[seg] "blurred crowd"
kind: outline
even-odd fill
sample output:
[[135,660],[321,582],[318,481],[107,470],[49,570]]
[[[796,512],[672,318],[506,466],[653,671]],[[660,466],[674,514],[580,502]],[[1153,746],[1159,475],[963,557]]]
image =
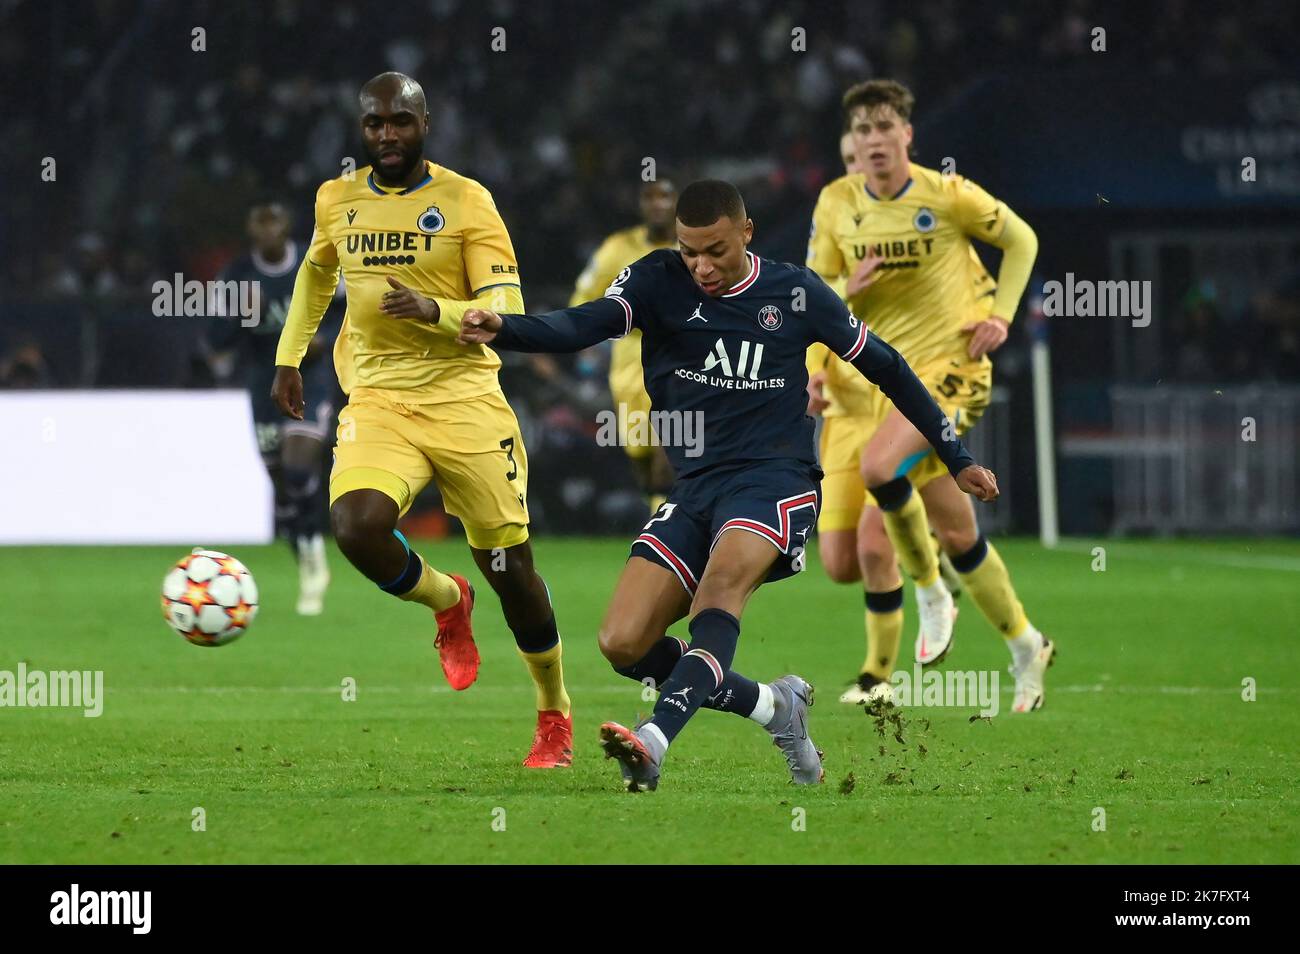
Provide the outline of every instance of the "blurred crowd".
[[[1284,66],[1297,15],[1288,5],[1258,2],[1208,9],[1192,0],[1134,4],[1111,0],[985,5],[949,0],[856,0],[844,3],[784,0],[660,0],[628,4],[510,0],[421,0],[397,6],[350,0],[269,0],[258,5],[211,1],[87,0],[74,6],[10,0],[0,3],[0,70],[8,102],[0,148],[6,166],[30,170],[35,156],[56,159],[56,179],[13,190],[5,202],[0,262],[6,295],[84,300],[145,294],[160,277],[211,278],[240,249],[244,208],[255,195],[282,194],[297,212],[296,234],[309,234],[313,190],[351,158],[364,165],[355,128],[356,90],[365,79],[387,68],[405,71],[424,83],[432,120],[430,156],[487,184],[511,229],[532,307],[557,307],[601,237],[634,221],[637,189],[646,158],[678,181],[709,173],[734,179],[763,213],[758,250],[790,259],[801,257],[810,208],[820,187],[842,172],[836,150],[842,89],[866,77],[889,74],[910,84],[921,103],[938,104],[991,67],[1051,68],[1089,57],[1092,27],[1108,27],[1107,63],[1150,71],[1216,74]],[[29,368],[31,341],[10,342],[1,367]],[[1184,319],[1199,329],[1206,320],[1192,308]]]

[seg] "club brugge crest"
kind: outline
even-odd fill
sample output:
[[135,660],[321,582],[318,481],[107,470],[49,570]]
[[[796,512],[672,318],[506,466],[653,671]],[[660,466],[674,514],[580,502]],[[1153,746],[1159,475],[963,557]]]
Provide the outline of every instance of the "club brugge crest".
[[436,206],[431,206],[417,218],[417,226],[422,233],[433,234],[442,230],[445,225],[445,219]]
[[922,207],[915,215],[913,221],[913,225],[918,232],[925,233],[933,231],[937,225],[937,219],[932,210]]
[[766,305],[758,312],[758,322],[763,329],[769,331],[776,331],[781,327],[782,321],[782,313],[776,306],[770,305]]

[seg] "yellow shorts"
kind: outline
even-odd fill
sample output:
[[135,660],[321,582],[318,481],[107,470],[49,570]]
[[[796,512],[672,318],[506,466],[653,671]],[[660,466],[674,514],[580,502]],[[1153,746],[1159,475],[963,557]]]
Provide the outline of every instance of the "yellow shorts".
[[394,499],[403,515],[430,481],[436,482],[447,512],[461,519],[470,545],[478,549],[515,546],[528,539],[527,459],[516,417],[500,391],[460,401],[431,404],[399,404],[357,388],[340,414],[330,487],[330,505],[345,493],[358,489],[377,489]]
[[[860,462],[862,451],[893,408],[892,402],[878,389],[873,389],[866,414],[825,418],[821,439],[821,466],[825,474],[822,486],[823,503],[818,522],[819,531],[855,530],[864,504],[874,505],[874,500],[864,486],[860,473]],[[992,375],[990,362],[952,359],[940,359],[914,370],[941,408],[954,422],[959,436],[966,434],[982,416],[989,405]],[[931,449],[901,462],[899,476],[906,475],[917,489],[948,473],[947,468]]]

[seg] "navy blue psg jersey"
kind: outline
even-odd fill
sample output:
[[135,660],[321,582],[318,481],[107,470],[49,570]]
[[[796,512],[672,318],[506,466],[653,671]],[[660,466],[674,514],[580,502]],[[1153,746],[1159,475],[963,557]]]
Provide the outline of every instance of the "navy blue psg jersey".
[[[574,351],[637,328],[642,331],[642,361],[659,437],[679,478],[725,463],[783,458],[815,467],[814,421],[807,414],[805,353],[812,342],[822,342],[877,384],[935,447],[952,474],[974,462],[934,401],[897,352],[868,331],[818,275],[806,267],[762,259],[748,252],[748,275],[716,299],[704,293],[691,276],[677,251],[656,250],[620,272],[603,299],[538,316],[503,316],[503,327],[491,346],[516,351]],[[702,441],[672,439],[688,435],[695,421],[702,425]]]
[[[248,292],[233,297],[214,286],[209,312],[217,317],[210,331],[208,342],[214,351],[237,349],[239,365],[247,386],[252,389],[269,391],[275,372],[275,359],[279,338],[285,322],[298,270],[307,249],[290,240],[285,259],[270,264],[255,253],[247,252],[234,259],[222,272],[218,279],[220,283],[237,282],[241,288],[251,289],[256,281],[258,290],[255,302],[256,324],[252,317],[231,313],[233,305],[255,301]],[[332,340],[338,333],[338,315],[328,313],[319,330]],[[322,358],[329,363],[328,348]],[[336,313],[340,310],[332,306],[329,312]]]

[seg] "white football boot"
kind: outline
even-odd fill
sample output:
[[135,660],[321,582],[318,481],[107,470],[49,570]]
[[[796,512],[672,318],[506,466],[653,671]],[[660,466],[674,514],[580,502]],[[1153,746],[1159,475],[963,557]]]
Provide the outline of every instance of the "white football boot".
[[299,595],[296,609],[299,616],[319,616],[323,611],[323,599],[330,580],[330,576],[325,556],[324,539],[319,533],[309,538],[300,538],[297,542],[299,573]]
[[934,665],[941,661],[951,649],[955,621],[958,611],[952,596],[940,578],[932,586],[925,588],[919,586],[915,588],[920,625],[915,645],[915,660],[922,666]]
[[877,702],[893,703],[893,687],[889,681],[880,679],[868,673],[862,673],[854,684],[844,691],[839,698],[840,703],[862,705],[871,705]]
[[1012,711],[1016,713],[1025,713],[1034,711],[1042,707],[1045,695],[1044,678],[1046,670],[1052,665],[1056,652],[1056,648],[1053,642],[1040,634],[1036,634],[1041,642],[1041,646],[1022,667],[1010,666],[1008,671],[1015,677],[1015,693]]

